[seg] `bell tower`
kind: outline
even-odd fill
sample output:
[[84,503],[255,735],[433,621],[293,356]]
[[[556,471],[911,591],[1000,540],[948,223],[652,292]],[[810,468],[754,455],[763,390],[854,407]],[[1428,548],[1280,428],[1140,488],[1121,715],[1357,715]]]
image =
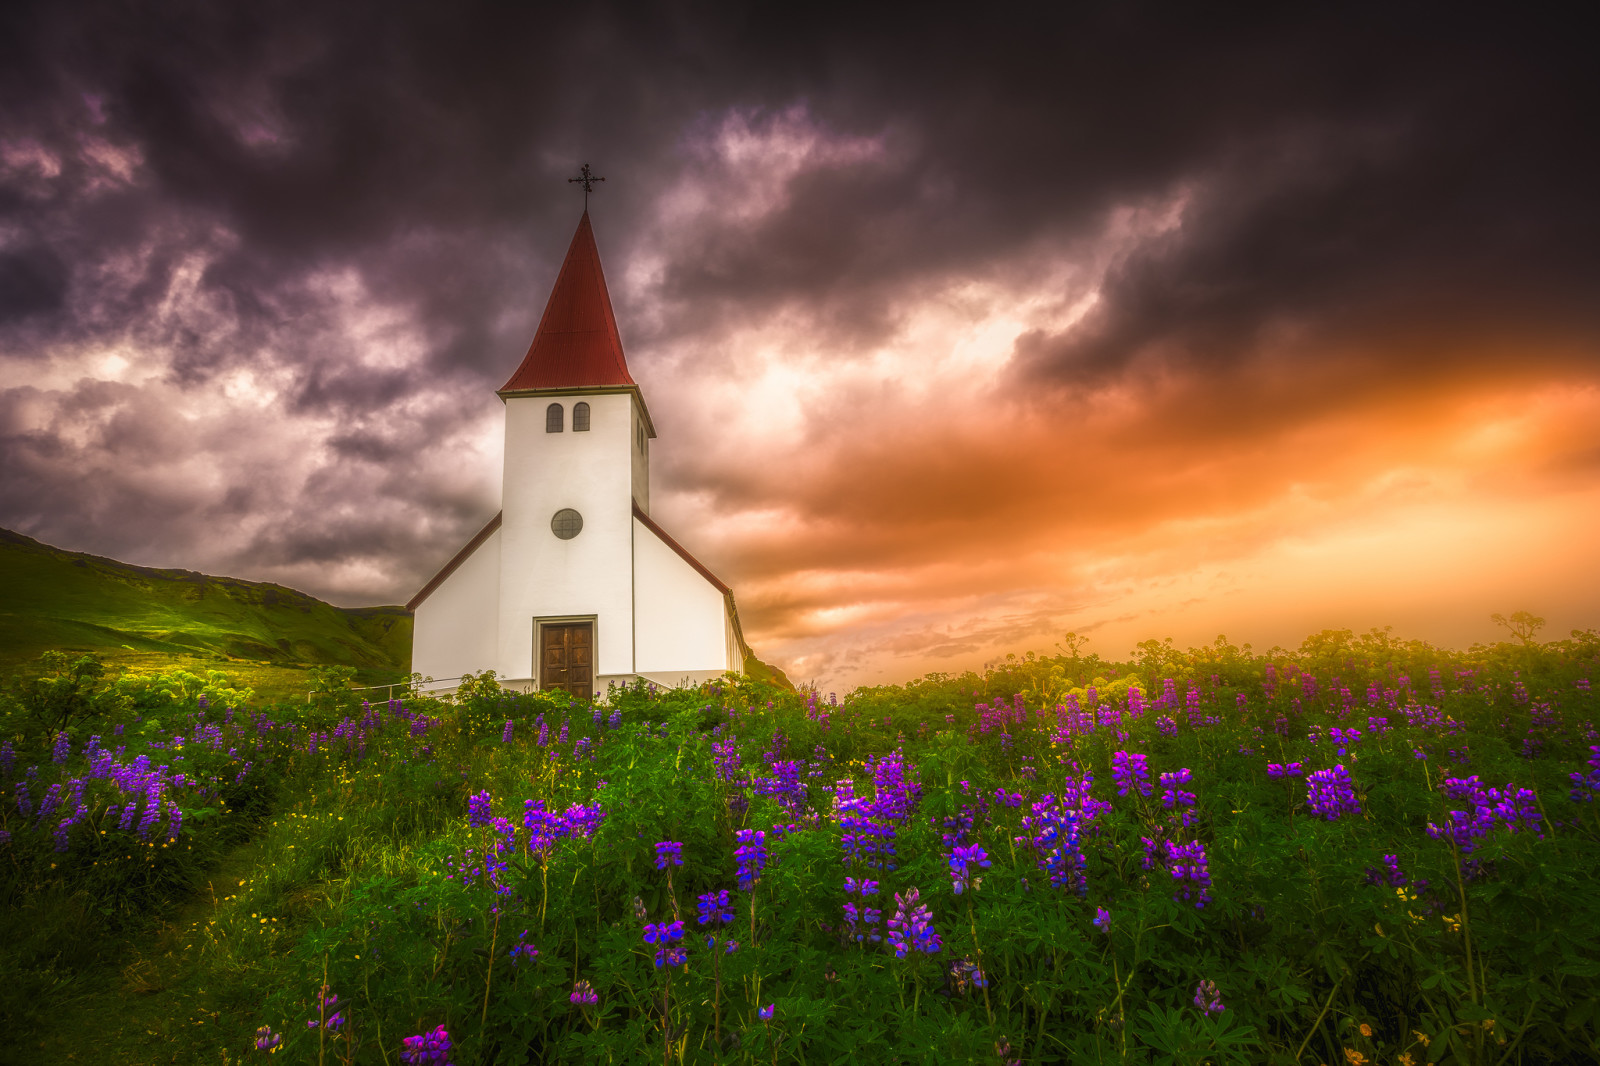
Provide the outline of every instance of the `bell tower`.
[[578,225],[530,348],[499,394],[505,404],[505,462],[503,478],[502,569],[498,657],[510,677],[539,677],[544,688],[559,685],[587,695],[595,677],[633,673],[632,523],[634,506],[649,513],[648,449],[655,434],[641,390],[628,371],[587,210]]

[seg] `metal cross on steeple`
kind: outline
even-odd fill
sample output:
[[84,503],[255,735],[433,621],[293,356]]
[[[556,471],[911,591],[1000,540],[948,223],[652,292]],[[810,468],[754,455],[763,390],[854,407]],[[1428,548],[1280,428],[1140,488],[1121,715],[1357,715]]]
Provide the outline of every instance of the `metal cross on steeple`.
[[585,210],[587,210],[588,198],[593,189],[594,182],[603,182],[606,178],[593,175],[589,163],[583,163],[581,169],[580,176],[568,179],[569,183],[582,183],[585,195]]

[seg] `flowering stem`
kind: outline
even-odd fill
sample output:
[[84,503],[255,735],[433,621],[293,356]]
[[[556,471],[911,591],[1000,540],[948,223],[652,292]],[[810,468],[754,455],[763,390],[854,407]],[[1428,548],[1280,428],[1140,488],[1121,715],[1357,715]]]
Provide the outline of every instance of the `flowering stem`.
[[1342,975],[1335,983],[1324,1006],[1305,1037],[1296,1053],[1295,1058],[1297,1063],[1312,1037],[1318,1030],[1332,1003],[1342,983]]
[[544,932],[546,909],[548,898],[548,861],[547,856],[541,855],[541,894],[540,917],[540,932],[542,937]]
[[490,950],[485,985],[485,992],[480,1024],[486,1023],[487,1011],[489,1003],[493,969],[495,958],[495,948],[497,941],[498,924],[501,916],[497,907],[492,929]]
[[714,944],[712,949],[714,972],[714,1041],[720,1049],[720,959],[721,955]]
[[318,1035],[319,1039],[318,1060],[318,1066],[323,1066],[325,1050],[326,1018],[326,1003],[328,987],[327,977],[328,971],[328,957],[325,951],[324,956],[324,970],[322,982],[318,997],[319,1003],[319,1014]]
[[663,994],[662,1017],[664,1044],[663,1053],[663,1065],[667,1066],[670,1060],[670,1054],[672,1042],[672,1035],[669,1018],[670,998],[671,970],[668,968],[666,983]]
[[1460,921],[1464,939],[1464,946],[1469,995],[1474,1005],[1478,1003],[1477,985],[1472,962],[1472,949],[1467,902],[1461,868],[1460,852],[1453,838],[1451,842],[1454,864],[1454,869],[1460,905]]
[[970,893],[967,897],[970,930],[971,929],[978,972],[983,975],[983,983],[982,988],[989,1024],[993,1026],[994,1018],[988,988],[988,975],[983,972],[983,958],[976,927],[974,906]]

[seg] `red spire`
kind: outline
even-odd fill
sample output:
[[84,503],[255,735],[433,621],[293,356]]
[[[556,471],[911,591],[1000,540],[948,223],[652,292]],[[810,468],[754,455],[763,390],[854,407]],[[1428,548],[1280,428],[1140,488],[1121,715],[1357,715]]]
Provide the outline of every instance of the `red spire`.
[[499,392],[602,386],[636,386],[628,371],[587,210],[581,218],[532,343],[522,363]]

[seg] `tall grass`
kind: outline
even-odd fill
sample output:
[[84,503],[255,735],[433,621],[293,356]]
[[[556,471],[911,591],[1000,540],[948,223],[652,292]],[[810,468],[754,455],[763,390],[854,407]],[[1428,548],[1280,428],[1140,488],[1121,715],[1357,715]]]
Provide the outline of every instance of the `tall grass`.
[[[14,791],[85,776],[84,742],[118,722],[84,722],[58,766],[51,738],[7,720],[17,758],[5,772],[5,1023],[31,1047],[114,1047],[123,1061],[221,1061],[276,1054],[293,1061],[398,1062],[443,1026],[453,1062],[581,1062],[1591,1062],[1599,1051],[1600,906],[1590,884],[1600,859],[1600,766],[1592,678],[1600,643],[1510,644],[1457,655],[1387,637],[1330,633],[1264,657],[1224,643],[1184,652],[1149,641],[1132,663],[1105,663],[1071,642],[1061,656],[1014,658],[985,672],[854,692],[842,701],[732,680],[695,691],[614,690],[603,707],[501,691],[485,676],[451,702],[421,699],[366,707],[334,692],[307,707],[250,713],[176,702],[155,730],[125,721],[119,765],[149,753],[188,776],[163,795],[180,813],[177,834],[124,832],[97,812],[124,799],[106,777],[88,778],[84,814],[57,853],[58,821],[22,818]],[[160,1028],[110,995],[144,981],[173,1016]],[[1352,791],[1313,809],[1308,776],[1342,766]],[[697,896],[726,890],[734,920],[702,922]],[[682,867],[658,859],[660,842],[681,842]],[[1145,756],[1149,790],[1123,770]]]

